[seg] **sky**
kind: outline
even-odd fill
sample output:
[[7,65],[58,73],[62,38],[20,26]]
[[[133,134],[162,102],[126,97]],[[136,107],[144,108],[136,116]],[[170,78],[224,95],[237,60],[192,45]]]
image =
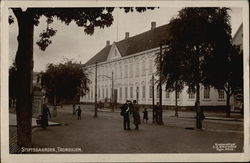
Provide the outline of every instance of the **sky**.
[[[143,13],[139,13],[135,12],[125,14],[123,10],[119,9],[115,9],[113,13],[114,19],[113,23],[110,27],[102,29],[96,28],[93,35],[89,35],[85,34],[82,27],[77,27],[73,22],[67,26],[60,22],[55,20],[51,26],[53,28],[57,30],[56,34],[52,39],[52,44],[49,45],[45,51],[41,51],[35,43],[38,39],[41,32],[46,29],[46,25],[45,18],[41,18],[39,26],[36,26],[34,32],[34,71],[36,72],[45,71],[48,64],[52,63],[56,64],[62,62],[64,58],[68,58],[83,63],[85,63],[97,53],[106,45],[106,41],[109,40],[111,44],[115,41],[119,41],[125,39],[125,32],[129,32],[130,37],[144,32],[150,30],[151,26],[151,22],[156,21],[156,27],[166,24],[168,24],[171,18],[178,16],[178,11],[182,8],[169,8],[165,7],[153,10],[149,10]],[[9,26],[9,42],[10,46],[9,55],[9,64],[11,65],[14,60],[17,48],[17,38],[18,32],[17,21]],[[242,22],[242,8],[231,8],[232,10],[228,12],[231,17],[232,33],[232,37]]]

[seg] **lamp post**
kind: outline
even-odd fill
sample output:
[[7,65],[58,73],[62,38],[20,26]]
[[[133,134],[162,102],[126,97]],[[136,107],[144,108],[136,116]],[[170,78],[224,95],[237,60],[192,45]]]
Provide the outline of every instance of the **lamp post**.
[[136,92],[137,104],[139,104],[138,100],[139,98],[139,87],[137,85],[136,90]]
[[112,70],[112,74],[111,78],[112,82],[112,86],[111,91],[112,89],[111,96],[111,102],[112,112],[114,112],[114,83],[113,76],[113,72]]
[[[162,77],[161,73],[160,73],[159,77],[159,102],[160,106],[159,119],[159,124],[161,125],[163,124],[162,113],[163,109],[162,108]],[[160,67],[160,72],[163,70],[162,69],[162,47],[164,44],[163,40],[160,44],[160,65],[159,69]]]
[[153,119],[153,123],[155,123],[155,111],[154,107],[155,109],[154,102],[154,74],[152,74],[152,80],[151,78],[152,84],[152,109]]
[[97,115],[97,63],[96,61],[96,66],[95,79],[95,111],[94,116],[96,119]]

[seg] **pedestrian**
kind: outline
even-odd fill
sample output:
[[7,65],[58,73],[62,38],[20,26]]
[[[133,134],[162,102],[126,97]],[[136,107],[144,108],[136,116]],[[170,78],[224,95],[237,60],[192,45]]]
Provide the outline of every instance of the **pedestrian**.
[[46,104],[43,104],[42,109],[41,124],[42,128],[45,129],[46,129],[49,124],[48,123],[48,115],[51,119],[51,115],[48,107]]
[[198,106],[197,102],[195,102],[196,114],[196,126],[197,128],[202,130],[202,125],[203,121],[205,118],[205,116],[202,109],[199,107]]
[[73,105],[73,115],[77,114],[76,113],[76,108],[74,107],[76,107],[74,103]]
[[123,124],[124,130],[131,130],[130,127],[130,122],[131,106],[129,100],[127,100],[125,104],[124,104],[120,107],[121,111],[121,116],[123,116]]
[[139,111],[139,108],[136,101],[137,100],[133,100],[133,109],[132,107],[134,121],[135,129],[135,130],[139,130],[139,126],[141,123]]
[[81,113],[82,111],[79,105],[77,111],[76,109],[78,121],[79,120],[81,119]]
[[53,117],[56,117],[57,115],[57,107],[58,106],[54,105],[53,110]]
[[145,119],[147,124],[148,119],[148,113],[147,108],[144,108],[143,115],[143,124]]
[[159,118],[160,114],[160,106],[158,101],[157,104],[155,107],[155,120],[158,125],[159,121],[160,117]]

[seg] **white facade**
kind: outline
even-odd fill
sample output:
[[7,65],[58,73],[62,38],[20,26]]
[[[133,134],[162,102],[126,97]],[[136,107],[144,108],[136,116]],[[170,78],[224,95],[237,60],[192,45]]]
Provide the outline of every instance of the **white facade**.
[[[111,79],[112,73],[113,71],[114,87],[114,94],[117,90],[117,103],[123,103],[127,100],[137,100],[137,94],[136,90],[138,89],[138,95],[139,93],[138,102],[139,104],[143,104],[152,105],[152,75],[156,72],[156,68],[154,64],[155,54],[159,52],[159,48],[152,49],[124,57],[121,57],[115,43],[113,43],[106,62],[99,63],[97,66],[97,72],[98,76],[97,85],[97,101],[105,101],[105,98],[111,99],[112,82]],[[200,95],[201,105],[206,106],[222,106],[226,105],[226,94],[222,90],[219,95],[218,90],[211,88],[207,90],[201,85]],[[89,85],[90,90],[88,94],[80,99],[80,102],[95,102],[95,71],[96,65],[94,64],[87,67],[90,75],[90,80],[93,82]],[[194,106],[195,98],[195,94],[187,94],[187,87],[185,87],[183,91],[179,93],[178,106]],[[175,92],[168,93],[165,91],[165,87],[163,84],[162,89],[162,105],[175,105]],[[155,103],[159,101],[159,97],[157,91],[157,86],[155,83],[154,97]]]

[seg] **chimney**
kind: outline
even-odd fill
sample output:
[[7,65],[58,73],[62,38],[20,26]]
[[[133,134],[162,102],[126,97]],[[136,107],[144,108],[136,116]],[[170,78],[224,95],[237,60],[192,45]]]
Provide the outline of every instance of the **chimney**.
[[126,32],[125,35],[125,39],[128,39],[129,37],[129,32]]
[[110,41],[108,41],[110,40],[106,41],[106,46],[109,46],[110,45]]
[[156,22],[151,22],[151,30],[156,28]]

